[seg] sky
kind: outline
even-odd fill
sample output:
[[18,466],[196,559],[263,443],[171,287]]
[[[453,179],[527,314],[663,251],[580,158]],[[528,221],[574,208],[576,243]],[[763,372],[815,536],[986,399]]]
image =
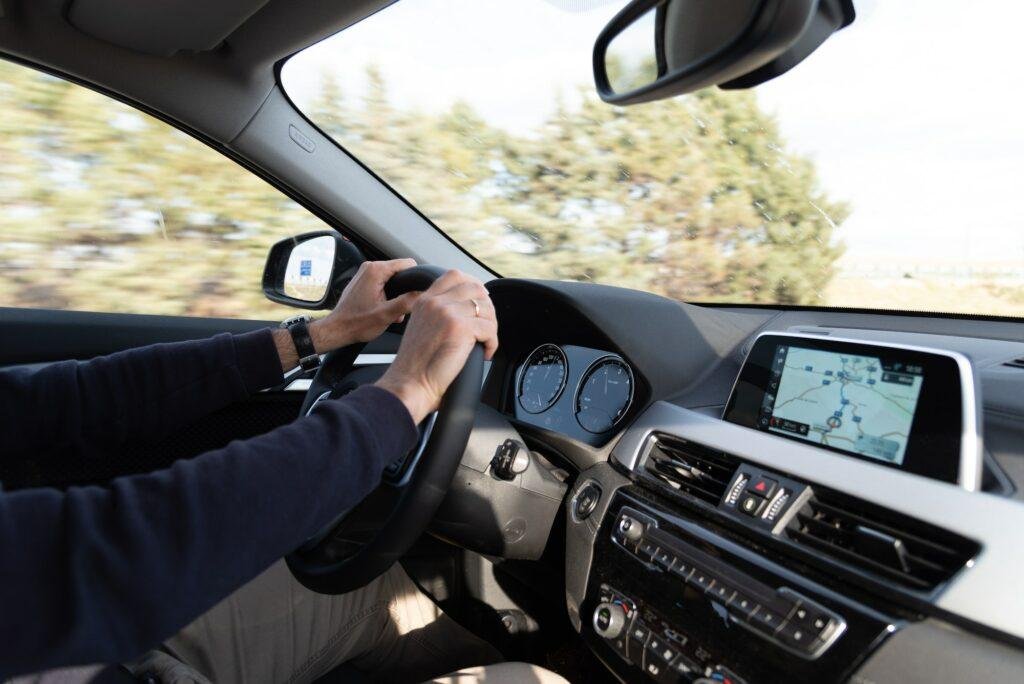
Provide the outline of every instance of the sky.
[[[1021,210],[1024,152],[1024,72],[1017,68],[1020,25],[1024,25],[1024,4],[1005,0],[977,3],[949,0],[854,0],[859,18],[792,71],[756,89],[763,108],[776,114],[790,148],[813,158],[829,196],[850,202],[854,211],[838,232],[847,249],[846,261],[895,259],[970,262],[997,260],[1024,264],[1024,214]],[[594,37],[624,3],[620,0],[403,0],[290,60],[282,80],[299,102],[315,88],[320,69],[334,70],[347,94],[362,92],[364,65],[372,62],[382,68],[395,105],[431,111],[446,110],[457,98],[466,100],[490,122],[513,132],[527,133],[551,113],[557,97],[593,83],[590,61]]]

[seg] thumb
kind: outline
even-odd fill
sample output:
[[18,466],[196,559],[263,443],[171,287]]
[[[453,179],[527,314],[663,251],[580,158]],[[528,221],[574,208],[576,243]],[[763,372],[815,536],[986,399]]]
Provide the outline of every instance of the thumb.
[[389,300],[386,305],[386,313],[390,318],[397,319],[409,313],[422,293],[420,292],[409,292]]

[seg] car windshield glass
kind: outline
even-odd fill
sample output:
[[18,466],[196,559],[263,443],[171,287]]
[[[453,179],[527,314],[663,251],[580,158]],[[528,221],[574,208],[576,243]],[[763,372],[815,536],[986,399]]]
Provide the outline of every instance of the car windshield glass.
[[502,275],[600,282],[637,288],[692,302],[753,303],[1024,315],[1024,214],[1016,205],[1024,141],[1024,123],[1019,111],[1023,72],[998,66],[1016,63],[1017,28],[1024,19],[1024,5],[1003,1],[984,9],[1000,19],[979,24],[973,3],[924,0],[855,3],[859,18],[790,72],[751,91],[711,89],[669,100],[626,107],[607,106],[594,93],[591,61],[594,38],[624,3],[598,0],[402,0],[288,60],[282,82],[296,105],[319,127],[372,170],[468,252]]

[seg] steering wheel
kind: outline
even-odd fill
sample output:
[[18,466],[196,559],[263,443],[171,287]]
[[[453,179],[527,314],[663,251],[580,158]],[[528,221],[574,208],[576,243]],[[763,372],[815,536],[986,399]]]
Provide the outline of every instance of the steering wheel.
[[[286,557],[287,565],[297,580],[311,590],[326,594],[342,594],[364,586],[391,567],[424,532],[447,492],[467,444],[480,398],[483,368],[483,348],[476,344],[463,368],[446,392],[436,413],[426,419],[420,427],[421,436],[417,448],[386,468],[382,486],[354,508],[344,512],[301,547]],[[300,415],[306,416],[318,402],[337,397],[356,386],[348,378],[356,358],[365,345],[356,344],[327,353],[307,393]],[[396,274],[386,283],[385,292],[389,299],[408,292],[426,290],[444,271],[434,266],[417,266]]]

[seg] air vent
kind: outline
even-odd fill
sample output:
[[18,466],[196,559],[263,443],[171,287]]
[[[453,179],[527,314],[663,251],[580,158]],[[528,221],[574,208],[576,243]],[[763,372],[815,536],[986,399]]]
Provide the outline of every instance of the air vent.
[[978,552],[979,546],[974,542],[923,522],[832,492],[816,490],[814,495],[797,513],[786,529],[786,535],[793,541],[812,548],[850,566],[910,589],[928,591],[935,589],[966,565]]
[[663,435],[656,435],[652,438],[650,449],[643,468],[646,474],[679,493],[687,494],[716,507],[733,477],[737,463],[721,451],[714,450],[699,444]]
[[1020,357],[1003,363],[1002,365],[1013,368],[1024,369],[1024,357]]

